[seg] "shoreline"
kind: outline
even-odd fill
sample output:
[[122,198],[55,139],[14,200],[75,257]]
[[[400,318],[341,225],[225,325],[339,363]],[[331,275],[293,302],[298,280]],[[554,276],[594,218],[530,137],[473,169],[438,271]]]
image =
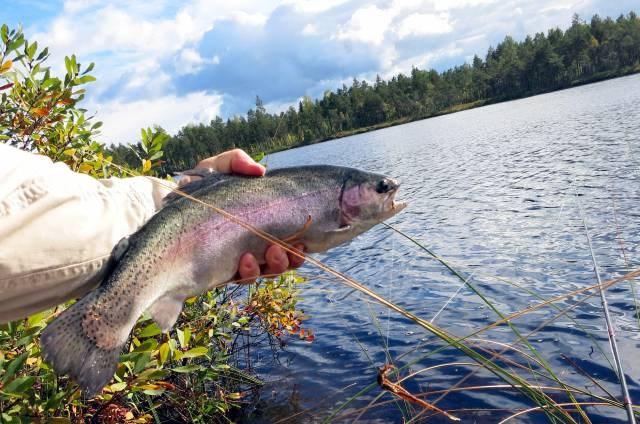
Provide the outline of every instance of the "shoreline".
[[555,89],[540,92],[528,93],[522,96],[509,98],[490,98],[478,100],[471,102],[454,105],[432,114],[424,116],[420,116],[401,118],[365,127],[339,132],[330,137],[316,140],[306,143],[302,143],[267,151],[251,152],[251,154],[261,153],[265,155],[271,154],[309,145],[311,145],[371,132],[391,127],[432,118],[464,111],[494,104],[523,99],[536,96],[565,90],[581,86],[614,79],[637,74],[640,74],[640,64],[633,67],[624,68],[615,72],[602,72],[581,80],[573,81],[567,86]]

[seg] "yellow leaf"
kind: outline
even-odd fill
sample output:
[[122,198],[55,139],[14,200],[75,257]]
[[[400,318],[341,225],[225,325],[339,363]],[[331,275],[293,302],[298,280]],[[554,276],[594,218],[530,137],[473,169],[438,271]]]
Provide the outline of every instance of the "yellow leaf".
[[80,172],[86,173],[92,170],[93,168],[91,164],[86,163],[82,163],[79,167]]
[[169,356],[170,349],[169,345],[166,342],[161,345],[159,349],[160,363],[163,364],[166,362]]
[[9,70],[12,66],[12,62],[11,60],[7,60],[7,61],[0,65],[0,73],[3,73]]
[[76,150],[77,149],[71,148],[63,151],[63,154],[67,156],[73,156],[75,154]]
[[127,384],[126,382],[118,382],[120,383],[115,383],[107,387],[112,392],[116,392],[124,390],[126,388]]
[[50,109],[48,108],[43,107],[41,108],[34,108],[30,111],[34,114],[40,117],[46,116],[49,113]]
[[143,171],[144,173],[148,172],[151,168],[151,161],[147,160],[148,159],[143,159]]

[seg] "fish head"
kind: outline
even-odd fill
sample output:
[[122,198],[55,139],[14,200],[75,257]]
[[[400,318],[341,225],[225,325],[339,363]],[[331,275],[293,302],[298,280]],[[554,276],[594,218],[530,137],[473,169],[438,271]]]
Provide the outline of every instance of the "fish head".
[[317,221],[301,240],[307,252],[312,253],[323,252],[342,244],[346,243],[383,221],[392,217],[401,211],[408,205],[404,202],[394,200],[400,186],[399,182],[391,177],[350,168],[333,167],[321,167],[315,180],[323,180],[339,190],[336,197],[329,196],[327,205],[332,211],[330,220],[325,222],[321,220]]
[[407,206],[407,202],[399,202],[394,199],[400,187],[400,181],[384,175],[355,170],[348,173],[343,186],[340,201],[341,225],[355,228],[361,228],[365,230],[393,216],[401,211]]

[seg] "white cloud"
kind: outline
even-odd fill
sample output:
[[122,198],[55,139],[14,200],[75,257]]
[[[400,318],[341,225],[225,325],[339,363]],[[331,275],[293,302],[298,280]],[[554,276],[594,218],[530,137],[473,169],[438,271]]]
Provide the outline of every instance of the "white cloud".
[[90,7],[94,6],[99,3],[99,0],[66,0],[64,3],[64,8],[65,12],[70,13],[75,13],[89,8]]
[[431,0],[433,7],[438,11],[446,11],[454,9],[469,8],[471,7],[489,4],[496,2],[498,0]]
[[309,13],[313,14],[322,12],[326,11],[343,4],[347,2],[347,0],[285,0],[285,4],[291,5],[297,10],[304,13]]
[[424,0],[393,0],[391,6],[392,9],[397,10],[414,10],[423,7],[424,3]]
[[506,0],[382,0],[372,3],[343,0],[187,0],[163,0],[152,2],[121,0],[65,0],[59,14],[26,25],[28,38],[49,46],[52,53],[49,63],[57,74],[64,72],[62,56],[75,53],[82,64],[95,61],[97,82],[89,86],[87,102],[90,110],[101,104],[99,118],[106,122],[104,140],[131,141],[136,139],[139,127],[159,124],[173,132],[189,121],[207,120],[214,111],[219,112],[224,95],[224,116],[243,112],[257,94],[262,96],[270,109],[279,110],[304,94],[319,95],[355,78],[373,80],[377,73],[387,78],[399,72],[408,73],[412,66],[440,68],[468,60],[475,54],[483,56],[490,44],[495,45],[508,34],[517,39],[555,26],[568,27],[573,12],[587,17],[594,12],[616,16],[602,0]]
[[248,13],[244,11],[234,11],[231,15],[231,19],[240,24],[246,26],[263,26],[269,17],[261,13]]
[[165,96],[153,99],[128,102],[113,101],[103,104],[93,105],[90,109],[97,108],[97,119],[103,122],[101,139],[110,143],[128,143],[136,141],[141,128],[157,124],[161,126],[171,134],[175,134],[180,128],[190,123],[208,122],[220,113],[220,108],[223,102],[221,94],[208,94],[204,92],[194,92],[181,97],[173,95]]
[[192,48],[187,48],[181,51],[176,63],[176,71],[178,75],[197,74],[205,64],[211,64],[216,65],[220,63],[220,59],[218,55],[215,55],[209,59],[202,58],[199,52]]
[[415,13],[403,19],[399,25],[397,31],[399,38],[401,39],[412,36],[422,36],[446,33],[452,31],[453,27],[449,21],[449,14],[447,13],[436,14],[420,13]]
[[313,24],[310,23],[310,24],[305,25],[305,26],[302,31],[302,34],[305,35],[314,35],[318,34],[318,32],[317,27]]
[[348,40],[374,44],[379,46],[384,40],[385,34],[393,18],[393,14],[387,9],[381,9],[376,6],[369,6],[355,11],[348,22],[337,32],[337,38],[341,40]]
[[416,67],[422,69],[427,69],[431,67],[433,62],[440,59],[448,57],[455,57],[463,54],[464,50],[457,46],[456,43],[452,43],[441,48],[427,52],[427,53],[415,55],[410,57],[394,61],[392,65],[386,71],[382,76],[383,78],[387,79],[400,73],[408,74],[413,67]]

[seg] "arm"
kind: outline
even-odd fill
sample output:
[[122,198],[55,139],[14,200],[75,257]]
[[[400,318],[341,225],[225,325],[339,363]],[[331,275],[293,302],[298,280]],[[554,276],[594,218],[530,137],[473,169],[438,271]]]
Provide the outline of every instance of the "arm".
[[[86,175],[75,173],[62,163],[54,163],[45,157],[28,153],[0,143],[0,323],[20,318],[85,294],[102,280],[112,247],[122,238],[134,232],[148,220],[161,206],[162,199],[171,189],[173,183],[148,177],[118,178],[98,180]],[[257,175],[264,173],[264,168],[252,161],[242,151],[232,151],[204,161],[203,165],[217,170],[249,173],[261,170]],[[289,265],[289,261],[282,249],[271,247],[267,253],[269,272],[283,272]],[[244,255],[239,265],[240,279],[251,279],[259,275],[260,269],[252,255]]]
[[99,180],[71,171],[64,163],[53,163],[50,159],[0,144],[0,322],[16,319],[82,295],[99,284],[112,248],[123,237],[135,231],[153,215],[170,188],[163,182],[145,177]]

